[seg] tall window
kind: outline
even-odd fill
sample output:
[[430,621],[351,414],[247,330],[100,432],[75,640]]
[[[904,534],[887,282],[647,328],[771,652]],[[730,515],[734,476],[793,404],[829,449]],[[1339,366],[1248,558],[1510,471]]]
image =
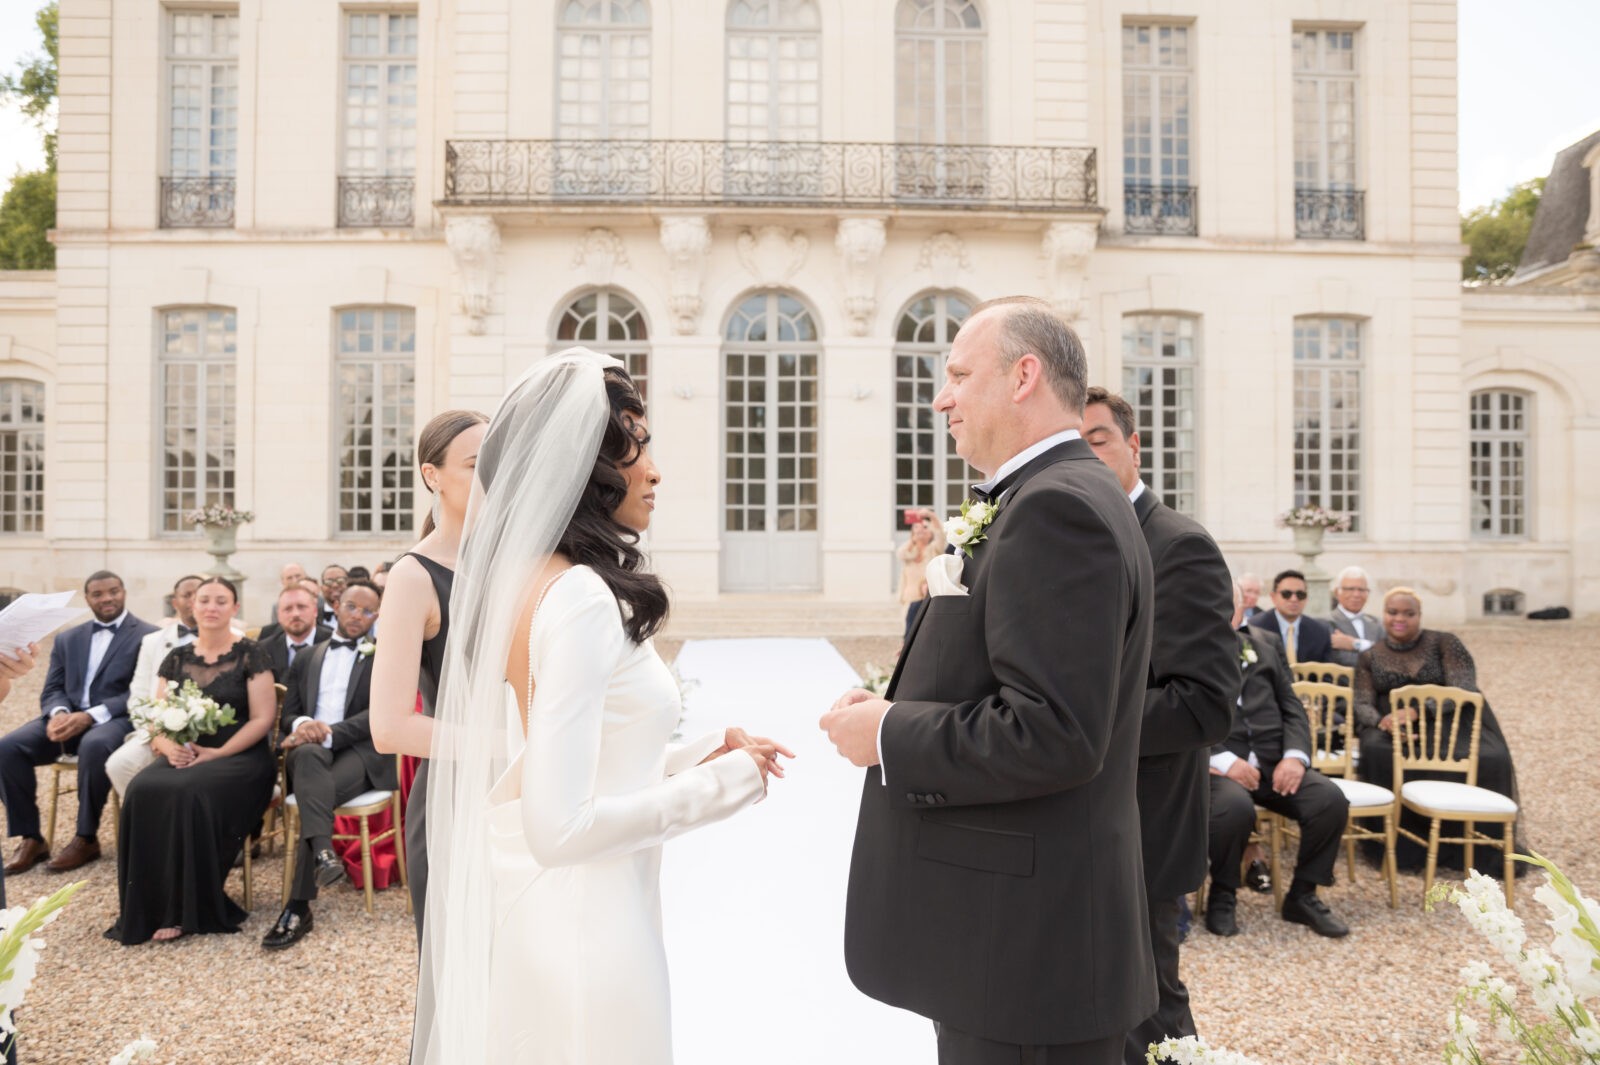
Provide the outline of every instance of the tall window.
[[1360,322],[1352,319],[1307,317],[1294,320],[1294,505],[1317,505],[1350,515],[1352,531],[1361,531],[1361,448],[1362,354]]
[[211,502],[234,504],[236,457],[236,314],[232,308],[179,308],[161,312],[158,325],[157,376],[160,398],[160,436],[162,479],[160,530],[169,534],[192,531],[184,515]]
[[336,454],[338,473],[338,532],[388,534],[410,532],[413,522],[414,490],[412,466],[415,426],[415,315],[412,309],[379,307],[342,310],[337,313],[336,362],[337,375]]
[[340,225],[411,225],[416,145],[418,16],[412,12],[370,13],[347,12],[344,43],[344,122],[343,173],[340,180]]
[[1129,232],[1194,234],[1196,218],[1191,172],[1191,73],[1190,28],[1184,25],[1136,24],[1122,27],[1125,226]]
[[980,10],[969,0],[900,0],[896,10],[896,140],[898,144],[945,145],[982,144],[985,138],[985,35]]
[[1351,30],[1297,29],[1293,36],[1294,151],[1297,236],[1361,238],[1361,196],[1358,190],[1357,128],[1358,70],[1355,32]]
[[238,131],[238,15],[232,12],[175,10],[168,13],[167,57],[168,105],[168,147],[167,176],[163,178],[162,225],[167,226],[232,226]]
[[584,139],[613,140],[647,139],[650,134],[650,56],[649,9],[644,0],[564,0],[558,19],[558,49],[556,137],[560,140]]
[[941,520],[957,512],[971,485],[985,479],[956,453],[943,416],[932,410],[932,401],[944,383],[945,364],[955,335],[972,310],[965,298],[953,293],[929,293],[914,299],[897,322],[895,349],[895,501],[890,527],[904,532],[903,512],[908,508],[933,508]]
[[43,533],[44,485],[44,384],[18,379],[0,379],[0,533]]
[[1123,353],[1122,394],[1134,409],[1141,446],[1141,477],[1165,504],[1192,517],[1197,511],[1197,428],[1195,318],[1173,315],[1130,315],[1123,319]]
[[1528,456],[1530,441],[1529,399],[1521,392],[1495,390],[1472,393],[1470,413],[1470,475],[1472,498],[1472,536],[1485,539],[1519,539],[1528,536]]
[[611,355],[623,361],[629,374],[638,387],[641,397],[648,401],[648,377],[649,345],[648,328],[642,313],[631,298],[615,290],[603,289],[580,296],[564,310],[557,324],[555,338],[558,344],[583,344]]
[[820,139],[819,14],[814,0],[733,0],[728,9],[727,58],[727,141],[735,143],[774,141],[815,141]]

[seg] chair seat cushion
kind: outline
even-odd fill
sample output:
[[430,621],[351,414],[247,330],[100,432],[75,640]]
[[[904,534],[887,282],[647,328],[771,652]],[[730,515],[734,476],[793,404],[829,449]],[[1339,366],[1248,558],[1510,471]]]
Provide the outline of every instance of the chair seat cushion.
[[369,806],[377,803],[389,801],[394,792],[388,790],[371,790],[362,793],[345,802],[339,804],[335,812],[345,808]]
[[1518,807],[1515,801],[1497,792],[1455,781],[1416,780],[1405,782],[1402,786],[1401,797],[1408,802],[1433,809],[1466,814],[1474,813],[1503,815],[1518,813]]
[[63,754],[57,758],[54,764],[65,767],[71,767],[78,765],[78,757],[75,755],[67,755]]
[[1377,785],[1357,780],[1341,778],[1329,778],[1343,792],[1352,809],[1361,809],[1390,806],[1394,800],[1394,795],[1390,790]]

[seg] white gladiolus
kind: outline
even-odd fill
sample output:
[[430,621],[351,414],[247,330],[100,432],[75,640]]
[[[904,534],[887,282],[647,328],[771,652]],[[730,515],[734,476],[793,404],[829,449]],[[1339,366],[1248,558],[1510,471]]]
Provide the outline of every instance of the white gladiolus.
[[146,1060],[153,1056],[158,1047],[155,1041],[146,1038],[142,1038],[130,1042],[110,1060],[109,1065],[130,1065],[134,1062]]
[[1163,1060],[1182,1065],[1257,1065],[1253,1060],[1234,1052],[1213,1048],[1196,1036],[1187,1036],[1180,1039],[1169,1039],[1151,1046],[1147,1052],[1147,1064],[1154,1065]]
[[1600,1058],[1600,1028],[1591,1025],[1577,1028],[1573,1031],[1574,1041],[1580,1050],[1594,1058]]

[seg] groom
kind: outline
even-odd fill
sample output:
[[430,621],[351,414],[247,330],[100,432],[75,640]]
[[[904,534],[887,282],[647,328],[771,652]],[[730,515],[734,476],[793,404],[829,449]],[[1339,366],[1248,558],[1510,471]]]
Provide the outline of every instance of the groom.
[[976,492],[995,507],[994,517],[967,538],[967,555],[940,556],[929,570],[932,596],[913,625],[885,701],[858,689],[845,694],[820,722],[843,756],[867,768],[848,891],[844,952],[851,979],[867,995],[934,1020],[941,1065],[1119,1063],[1126,1031],[1155,1011],[1157,999],[1144,897],[1136,777],[1152,614],[1152,565],[1135,513],[1113,475],[1079,436],[1088,374],[1082,345],[1065,321],[1041,300],[1016,297],[980,304],[955,339],[934,409],[947,415],[958,454],[990,477]]

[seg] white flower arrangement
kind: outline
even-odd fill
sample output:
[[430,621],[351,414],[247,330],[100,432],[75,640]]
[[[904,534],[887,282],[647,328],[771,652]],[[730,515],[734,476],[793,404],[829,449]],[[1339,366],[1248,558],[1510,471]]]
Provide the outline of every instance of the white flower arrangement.
[[165,698],[157,700],[137,699],[129,704],[129,716],[135,727],[143,730],[147,741],[162,736],[182,745],[193,742],[201,736],[214,734],[218,729],[236,723],[236,714],[233,707],[219,704],[201,691],[192,680],[186,680],[176,692],[169,691]]
[[130,1065],[134,1062],[149,1060],[157,1050],[156,1042],[147,1038],[141,1038],[130,1042],[110,1060],[109,1065]]
[[1256,664],[1258,661],[1258,655],[1253,646],[1247,639],[1241,643],[1240,658],[1241,667]]
[[1296,506],[1278,516],[1278,523],[1281,527],[1292,528],[1320,528],[1335,532],[1347,532],[1351,528],[1349,515],[1325,509],[1319,505]]
[[997,510],[992,504],[968,499],[961,504],[960,515],[946,520],[944,526],[947,541],[971,558],[973,554],[973,547],[986,539],[985,529],[993,521]]
[[200,508],[188,512],[185,516],[187,523],[198,526],[230,528],[254,521],[254,513],[246,510],[237,510],[229,504],[213,501]]
[[56,919],[61,911],[77,892],[85,886],[86,881],[78,881],[65,887],[27,907],[17,906],[0,911],[0,1034],[0,1055],[15,1038],[16,1029],[14,1011],[22,1007],[37,970],[38,957],[47,944],[35,934]]
[[869,662],[864,665],[862,687],[876,696],[880,698],[885,696],[893,673]]
[[359,656],[364,658],[371,657],[375,652],[376,645],[374,640],[370,638],[363,638],[357,645],[355,649]]
[[1211,1047],[1199,1036],[1187,1036],[1179,1039],[1168,1039],[1149,1046],[1146,1057],[1147,1065],[1161,1065],[1165,1062],[1174,1065],[1258,1065],[1251,1059],[1238,1053]]

